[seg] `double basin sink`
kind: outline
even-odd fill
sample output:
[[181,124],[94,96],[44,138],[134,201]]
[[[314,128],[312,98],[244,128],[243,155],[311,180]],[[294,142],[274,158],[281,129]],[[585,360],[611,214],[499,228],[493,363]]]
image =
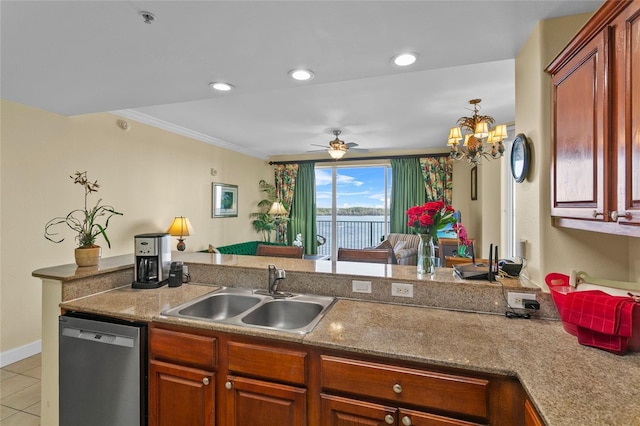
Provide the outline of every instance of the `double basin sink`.
[[333,303],[334,298],[321,296],[283,293],[269,294],[265,291],[237,288],[223,288],[162,312],[165,316],[194,319],[250,327],[256,327],[301,334],[309,333],[320,320]]

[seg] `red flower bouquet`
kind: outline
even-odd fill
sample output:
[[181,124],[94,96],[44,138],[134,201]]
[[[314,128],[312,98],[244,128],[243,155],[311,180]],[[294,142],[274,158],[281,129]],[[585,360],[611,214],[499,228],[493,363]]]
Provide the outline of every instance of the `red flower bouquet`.
[[453,214],[455,210],[441,201],[428,202],[420,206],[415,206],[408,209],[406,213],[408,217],[408,226],[417,234],[430,234],[433,238],[437,239],[437,231],[449,224],[455,224],[456,220]]
[[420,236],[420,243],[418,248],[417,265],[417,270],[418,274],[434,274],[436,264],[434,242],[437,238],[437,231],[449,224],[456,223],[454,215],[454,209],[441,201],[426,202],[424,205],[411,207],[407,211],[408,221],[408,225],[414,232]]

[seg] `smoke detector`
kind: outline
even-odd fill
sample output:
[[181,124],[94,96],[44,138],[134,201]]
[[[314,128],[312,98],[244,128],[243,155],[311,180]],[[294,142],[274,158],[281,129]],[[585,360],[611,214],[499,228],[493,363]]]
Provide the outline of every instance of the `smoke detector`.
[[156,18],[154,14],[150,12],[146,11],[140,11],[139,14],[143,19],[145,24],[151,24],[154,20],[155,22]]

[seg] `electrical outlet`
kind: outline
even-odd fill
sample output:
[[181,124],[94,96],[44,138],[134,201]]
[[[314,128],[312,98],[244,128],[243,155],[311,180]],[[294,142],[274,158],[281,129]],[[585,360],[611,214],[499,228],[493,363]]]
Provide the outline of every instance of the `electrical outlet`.
[[536,300],[536,295],[532,293],[526,293],[508,292],[507,297],[508,304],[512,308],[520,308],[525,309],[523,299]]
[[413,286],[412,284],[400,283],[392,283],[391,291],[391,295],[393,296],[404,297],[408,297],[412,298],[413,296]]
[[371,281],[366,281],[352,280],[352,291],[358,293],[370,293],[372,292],[371,287]]

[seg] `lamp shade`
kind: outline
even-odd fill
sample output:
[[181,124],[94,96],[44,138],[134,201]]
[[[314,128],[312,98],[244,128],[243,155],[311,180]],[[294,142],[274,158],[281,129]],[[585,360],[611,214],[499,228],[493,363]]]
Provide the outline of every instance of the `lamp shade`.
[[181,217],[175,217],[172,223],[167,232],[172,236],[176,236],[181,237],[193,235],[193,229],[188,218],[180,216]]
[[483,138],[487,137],[489,133],[488,124],[488,123],[483,121],[481,122],[476,123],[475,128],[474,136],[477,138]]
[[286,209],[284,207],[281,202],[275,201],[272,205],[268,213],[268,214],[273,215],[286,215],[287,213]]
[[450,130],[450,132],[448,138],[449,140],[454,139],[458,140],[458,141],[462,139],[462,136],[460,127],[452,127]]
[[494,130],[495,140],[497,142],[504,140],[507,136],[507,126],[503,124],[501,125],[497,125]]

